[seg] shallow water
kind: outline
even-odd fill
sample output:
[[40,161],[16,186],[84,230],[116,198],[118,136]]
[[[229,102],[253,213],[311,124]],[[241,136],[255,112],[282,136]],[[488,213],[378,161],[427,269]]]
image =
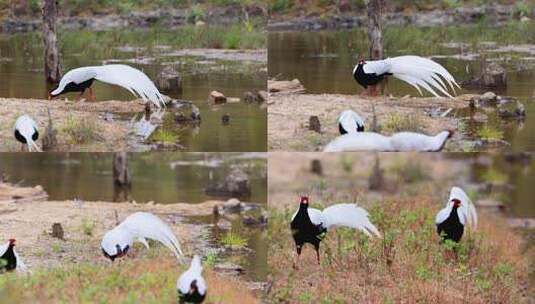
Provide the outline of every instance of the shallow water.
[[[357,62],[360,54],[367,54],[367,37],[364,30],[346,31],[296,32],[270,32],[268,41],[269,51],[268,68],[270,77],[281,79],[300,79],[308,93],[325,93],[358,94],[363,90],[352,77],[352,69]],[[462,53],[470,53],[472,49],[482,49],[482,39],[500,38],[508,32],[500,33],[500,29],[477,25],[472,26],[423,29],[386,29],[385,49],[388,57],[411,54],[424,56],[443,55],[453,55],[461,52],[460,48],[447,47],[429,39],[431,38],[442,42],[466,42],[469,46],[463,48]],[[504,131],[504,139],[511,144],[511,151],[535,151],[535,137],[531,131],[535,126],[535,105],[531,97],[535,87],[535,69],[532,54],[513,52],[490,53],[487,58],[507,58],[508,87],[497,94],[517,97],[525,106],[527,114],[524,124],[513,121],[504,121],[497,118],[495,114],[489,114],[488,123],[498,129]],[[470,61],[451,58],[436,58],[459,82],[478,75],[481,62],[477,60]],[[396,96],[408,95],[417,96],[418,92],[408,85],[398,80],[391,78],[388,83],[387,91]],[[520,44],[534,43],[532,35],[516,35],[511,43]],[[465,131],[469,137],[473,137],[481,125],[467,121],[467,127]],[[483,93],[489,89],[463,89],[460,93]],[[457,114],[465,117],[466,113],[461,112]],[[517,67],[521,67],[523,71],[517,71]],[[498,41],[498,45],[505,44]],[[415,30],[419,34],[413,34]]]
[[[187,56],[172,56],[178,42],[174,39],[180,39],[180,29],[169,31],[161,29],[151,30],[92,32],[86,31],[66,31],[59,34],[59,42],[62,68],[64,72],[76,67],[102,64],[106,62],[129,64],[144,71],[153,81],[164,65],[172,65],[183,77],[183,92],[167,92],[170,97],[191,100],[201,109],[202,122],[198,131],[191,129],[180,131],[180,143],[188,151],[265,151],[267,130],[266,111],[257,105],[250,105],[242,102],[214,107],[210,106],[207,101],[209,93],[213,90],[221,91],[228,97],[242,97],[246,91],[266,90],[266,72],[261,70],[265,63],[257,62],[246,63]],[[0,96],[22,98],[47,98],[47,89],[44,79],[41,40],[37,33],[23,33],[25,34],[0,35]],[[129,92],[121,88],[95,82],[94,88],[97,100],[106,100],[115,99],[128,101],[134,98]],[[228,113],[232,122],[224,127],[221,123],[221,117]],[[68,99],[75,99],[77,94],[68,94]]]

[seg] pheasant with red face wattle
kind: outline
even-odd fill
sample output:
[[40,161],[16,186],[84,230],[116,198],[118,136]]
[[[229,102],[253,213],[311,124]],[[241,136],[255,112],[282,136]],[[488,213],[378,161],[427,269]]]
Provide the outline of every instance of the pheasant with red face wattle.
[[0,273],[7,272],[15,270],[20,271],[26,271],[27,269],[26,265],[23,262],[18,255],[15,249],[15,244],[16,240],[11,238],[8,242],[0,246]]
[[446,207],[438,212],[435,222],[437,227],[437,232],[440,237],[442,242],[449,240],[457,243],[460,241],[463,235],[465,225],[469,225],[469,227],[475,230],[477,226],[477,212],[472,202],[463,190],[458,187],[452,187],[449,199]]
[[382,60],[370,61],[360,60],[353,70],[353,76],[357,82],[367,90],[370,85],[373,89],[369,95],[376,95],[375,86],[390,75],[407,83],[416,88],[422,96],[422,88],[437,97],[440,97],[436,90],[446,96],[453,98],[451,94],[448,92],[449,88],[445,83],[446,82],[455,94],[455,89],[454,85],[460,88],[451,74],[441,65],[429,59],[417,56],[400,56]]
[[304,244],[308,243],[314,246],[318,264],[320,264],[320,258],[319,247],[321,242],[330,228],[336,226],[343,226],[357,229],[363,232],[370,237],[374,235],[380,237],[381,235],[375,226],[369,220],[367,211],[353,204],[336,204],[326,208],[322,211],[314,208],[309,208],[309,198],[305,196],[300,199],[299,209],[294,214],[290,225],[293,238],[295,242],[297,255],[293,266],[297,269],[298,260],[303,248]]

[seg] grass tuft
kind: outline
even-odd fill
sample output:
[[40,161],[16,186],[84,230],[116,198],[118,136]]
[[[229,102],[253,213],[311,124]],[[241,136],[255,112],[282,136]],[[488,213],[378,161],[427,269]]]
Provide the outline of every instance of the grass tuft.
[[100,128],[96,122],[86,118],[80,118],[72,116],[67,118],[60,130],[67,138],[67,142],[70,144],[84,144],[89,143],[94,141],[98,141],[102,140],[101,132]]
[[236,249],[243,248],[247,245],[247,239],[243,237],[238,234],[231,232],[227,232],[221,239],[221,243],[226,246]]
[[423,132],[424,126],[421,120],[418,115],[392,113],[387,115],[382,125],[381,129],[385,131],[390,133],[403,132]]
[[501,140],[505,137],[503,131],[499,130],[496,128],[490,125],[486,124],[477,131],[477,134],[481,139],[489,141],[496,140]]
[[151,137],[152,141],[160,142],[166,144],[172,144],[177,143],[179,139],[178,135],[173,132],[173,131],[162,129],[158,129],[156,132],[155,131]]

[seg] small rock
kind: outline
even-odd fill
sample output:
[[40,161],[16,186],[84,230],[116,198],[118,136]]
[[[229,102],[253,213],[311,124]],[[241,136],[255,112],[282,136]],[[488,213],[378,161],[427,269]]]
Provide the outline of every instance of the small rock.
[[506,70],[495,62],[492,62],[486,66],[481,78],[482,82],[482,86],[489,87],[506,88],[507,84]]
[[234,97],[228,97],[227,99],[227,103],[238,103],[240,102],[240,98]]
[[209,96],[210,101],[215,104],[222,104],[227,102],[227,98],[225,97],[223,93],[216,91],[212,91]]
[[232,223],[229,221],[225,219],[220,218],[217,222],[216,225],[219,229],[230,230],[232,227]]
[[274,92],[296,93],[301,93],[305,92],[305,89],[298,79],[295,79],[291,81],[286,81],[268,80],[268,88],[269,92],[276,93]]
[[489,91],[480,96],[480,100],[485,103],[491,103],[496,102],[497,96],[495,93]]
[[317,159],[313,159],[311,163],[311,172],[320,176],[323,175],[323,171],[321,161]]
[[314,131],[318,133],[321,133],[321,124],[319,118],[320,117],[313,115],[315,116],[310,116],[309,121],[309,130]]
[[267,216],[263,215],[258,216],[260,217],[247,216],[243,216],[242,221],[243,224],[247,226],[256,226],[254,227],[262,226],[266,226],[268,222],[268,220]]
[[222,124],[224,125],[228,125],[230,122],[230,116],[227,112],[227,114],[224,114],[222,117]]
[[158,75],[156,79],[156,84],[161,91],[166,92],[178,92],[182,91],[182,79],[178,72],[174,70],[171,66],[166,66]]
[[261,90],[259,92],[258,90],[258,94],[257,97],[259,98],[259,102],[266,102],[268,99],[268,95],[267,91]]
[[532,20],[528,17],[524,16],[520,18],[520,22],[525,23],[529,22]]
[[221,263],[217,264],[214,266],[214,270],[218,272],[223,272],[232,275],[239,275],[243,274],[244,270],[241,266],[234,264],[226,262],[227,263]]
[[52,231],[51,236],[59,239],[64,240],[64,231],[61,224],[59,223],[54,223],[52,226]]
[[199,27],[204,26],[207,24],[203,21],[201,20],[197,20],[199,21],[196,21],[195,26]]
[[243,100],[248,103],[252,103],[257,102],[258,96],[258,95],[253,93],[249,91],[247,92],[245,92],[244,95]]
[[506,119],[509,118],[524,119],[526,114],[525,108],[523,104],[521,102],[517,101],[514,105],[500,105],[499,109],[498,110],[498,115],[502,118]]
[[208,195],[228,197],[238,197],[240,198],[249,197],[251,193],[251,188],[248,175],[242,170],[238,168],[234,168],[227,176],[224,181],[217,184],[208,186],[205,191]]

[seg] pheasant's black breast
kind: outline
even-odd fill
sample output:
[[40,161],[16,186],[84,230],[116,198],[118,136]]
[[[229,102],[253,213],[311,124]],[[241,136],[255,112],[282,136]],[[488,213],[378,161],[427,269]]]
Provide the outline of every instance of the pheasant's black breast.
[[359,64],[353,76],[357,82],[358,83],[365,88],[370,85],[375,85],[382,81],[386,75],[390,75],[388,74],[384,74],[378,75],[374,73],[365,73],[364,69],[363,68],[363,64]]
[[315,225],[310,219],[306,210],[303,212],[299,211],[291,223],[292,235],[296,244],[301,245],[299,244],[309,243],[314,245],[318,245],[321,241],[322,237],[327,231],[322,225]]
[[1,265],[0,268],[0,272],[5,271],[12,271],[16,269],[17,263],[15,254],[11,245],[6,251],[0,258],[0,259],[4,261]]
[[452,211],[446,220],[441,223],[437,224],[437,233],[441,236],[443,240],[451,240],[458,243],[461,239],[464,231],[464,225],[460,221],[456,208],[453,208]]
[[92,78],[88,80],[77,84],[73,82],[68,83],[60,94],[62,94],[70,92],[83,92],[93,84],[94,78]]
[[206,293],[202,295],[197,291],[194,291],[196,292],[183,294],[184,293],[179,292],[179,303],[202,303],[204,300],[206,296]]

